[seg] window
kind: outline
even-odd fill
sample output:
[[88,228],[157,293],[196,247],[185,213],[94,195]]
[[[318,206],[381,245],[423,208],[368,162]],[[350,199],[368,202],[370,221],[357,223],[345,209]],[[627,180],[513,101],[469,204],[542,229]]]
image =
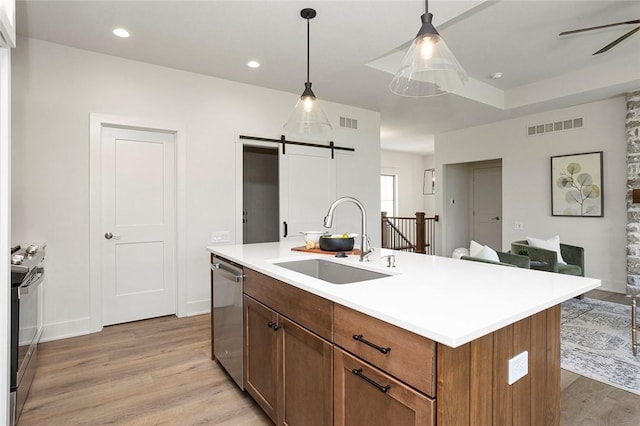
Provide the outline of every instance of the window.
[[386,212],[388,216],[396,216],[396,175],[381,175],[380,185],[381,189],[381,211]]

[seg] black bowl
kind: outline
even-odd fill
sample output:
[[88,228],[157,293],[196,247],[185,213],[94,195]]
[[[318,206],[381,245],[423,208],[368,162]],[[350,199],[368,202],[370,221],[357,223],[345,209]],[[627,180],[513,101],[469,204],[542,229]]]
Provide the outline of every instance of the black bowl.
[[352,237],[347,238],[339,237],[321,236],[319,240],[319,244],[321,249],[325,251],[333,251],[337,252],[342,251],[352,251],[354,244],[354,238]]

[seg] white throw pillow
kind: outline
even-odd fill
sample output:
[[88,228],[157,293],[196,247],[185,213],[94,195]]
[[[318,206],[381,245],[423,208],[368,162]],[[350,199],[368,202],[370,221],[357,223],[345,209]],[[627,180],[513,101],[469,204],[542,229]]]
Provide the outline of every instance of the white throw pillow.
[[470,245],[469,251],[469,255],[472,257],[479,257],[476,255],[481,252],[484,247],[480,244],[476,242],[473,240],[471,240]]
[[490,246],[485,245],[482,249],[475,257],[476,257],[487,260],[498,262],[500,262],[499,256],[498,255],[496,251],[489,247]]
[[546,239],[542,239],[531,237],[526,237],[527,242],[531,246],[549,250],[557,252],[557,259],[558,263],[563,264],[567,264],[564,260],[561,255],[560,246],[560,242],[559,235],[557,235]]
[[482,245],[478,243],[473,240],[471,240],[469,252],[469,256],[493,261],[500,262],[499,258],[496,251],[486,245]]

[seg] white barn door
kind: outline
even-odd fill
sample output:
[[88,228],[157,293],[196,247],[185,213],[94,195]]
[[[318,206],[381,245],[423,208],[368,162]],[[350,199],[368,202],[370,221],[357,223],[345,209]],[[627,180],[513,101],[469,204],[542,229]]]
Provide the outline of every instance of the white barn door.
[[175,135],[170,133],[110,127],[103,127],[101,137],[101,167],[102,203],[101,220],[104,236],[101,249],[102,307],[103,325],[107,325],[149,318],[176,313],[176,156]]
[[331,150],[327,149],[290,145],[286,145],[286,154],[280,154],[280,240],[300,239],[302,246],[304,243],[300,231],[323,230],[323,219],[331,204],[336,199],[336,160],[331,158]]

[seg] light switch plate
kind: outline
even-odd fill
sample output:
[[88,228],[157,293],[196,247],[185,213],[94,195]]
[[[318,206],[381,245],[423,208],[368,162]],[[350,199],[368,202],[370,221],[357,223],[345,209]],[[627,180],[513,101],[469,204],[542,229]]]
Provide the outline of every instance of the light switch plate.
[[508,384],[510,385],[528,374],[528,351],[525,351],[512,358],[508,361]]
[[216,243],[230,242],[230,231],[213,231],[211,237],[211,242]]
[[514,222],[514,230],[524,230],[524,226],[523,222]]

